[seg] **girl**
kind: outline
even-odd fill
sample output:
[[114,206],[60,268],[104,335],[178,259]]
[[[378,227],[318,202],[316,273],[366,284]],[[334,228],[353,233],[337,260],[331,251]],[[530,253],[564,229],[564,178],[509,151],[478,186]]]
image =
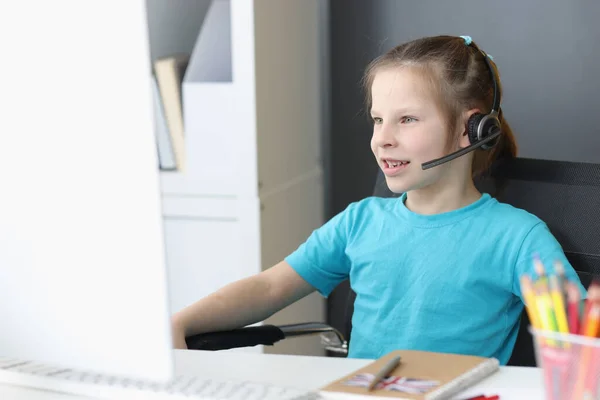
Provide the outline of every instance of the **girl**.
[[425,170],[420,165],[469,145],[468,122],[473,113],[490,113],[494,94],[492,72],[498,83],[498,96],[501,90],[495,64],[485,62],[485,55],[469,37],[436,36],[417,40],[398,46],[374,61],[367,68],[364,81],[373,127],[371,148],[391,190],[402,195],[397,198],[369,198],[353,203],[317,230],[295,251],[278,264],[262,273],[228,285],[173,315],[174,347],[185,348],[185,337],[199,333],[232,329],[261,321],[315,290],[327,297],[339,283],[348,278],[356,295],[348,357],[377,358],[394,349],[412,349],[496,357],[505,365],[511,355],[523,307],[519,279],[523,273],[533,274],[533,256],[538,253],[547,266],[558,260],[564,264],[567,278],[579,283],[577,275],[566,259],[559,244],[542,221],[527,212],[499,202],[488,194],[478,192],[472,177],[484,171],[499,157],[514,157],[516,153],[515,139],[500,109],[501,134],[492,150],[478,149],[444,164]]

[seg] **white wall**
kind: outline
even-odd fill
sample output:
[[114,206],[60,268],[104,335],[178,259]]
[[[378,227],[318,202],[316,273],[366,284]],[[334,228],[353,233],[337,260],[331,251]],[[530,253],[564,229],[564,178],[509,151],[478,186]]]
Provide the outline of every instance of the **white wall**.
[[[255,2],[254,15],[255,30],[256,102],[259,195],[263,209],[261,214],[262,266],[264,270],[282,259],[306,239],[313,229],[322,224],[324,211],[323,168],[321,161],[321,143],[324,132],[324,106],[327,100],[322,96],[326,89],[322,58],[327,40],[323,40],[326,36],[327,20],[323,17],[324,1],[314,0],[294,1],[260,0]],[[314,321],[325,322],[325,304],[320,294],[314,293],[268,319],[267,323],[280,324]],[[279,343],[273,349],[265,348],[267,352],[323,355],[319,337],[290,339]]]
[[[288,1],[272,0],[215,0],[215,8],[202,7],[195,1],[178,0],[176,7],[170,8],[171,0],[149,0],[150,38],[154,56],[170,54],[174,42],[184,51],[190,47],[189,35],[197,31],[201,34],[192,47],[194,51],[183,89],[187,167],[184,173],[165,172],[161,173],[172,313],[209,294],[228,283],[260,272],[271,267],[300,245],[323,221],[323,169],[321,159],[321,143],[327,121],[322,109],[327,102],[326,65],[327,21],[325,2],[317,0]],[[325,300],[315,293],[269,318],[266,322],[275,324],[325,321]],[[266,352],[323,355],[319,337],[285,340]],[[219,74],[222,49],[230,49],[231,79],[217,79]],[[225,24],[231,24],[231,35],[215,34]],[[184,30],[173,36],[171,28],[182,25]],[[204,23],[202,27],[194,27],[192,21]],[[178,18],[184,18],[180,24],[173,23]]]

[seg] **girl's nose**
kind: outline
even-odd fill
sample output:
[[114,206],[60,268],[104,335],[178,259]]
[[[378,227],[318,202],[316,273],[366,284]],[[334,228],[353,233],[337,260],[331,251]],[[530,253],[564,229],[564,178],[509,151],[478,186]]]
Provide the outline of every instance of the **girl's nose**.
[[391,129],[384,126],[374,132],[374,141],[377,146],[383,148],[396,147],[398,144],[395,136]]

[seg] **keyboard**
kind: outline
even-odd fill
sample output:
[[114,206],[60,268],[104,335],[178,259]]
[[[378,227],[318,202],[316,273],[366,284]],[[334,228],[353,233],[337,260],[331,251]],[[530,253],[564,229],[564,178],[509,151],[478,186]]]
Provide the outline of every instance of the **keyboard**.
[[298,389],[255,382],[206,379],[200,377],[180,375],[176,376],[174,380],[167,384],[161,385],[116,377],[55,367],[36,362],[4,358],[0,358],[0,383],[86,396],[99,399],[114,400],[142,399],[146,400],[176,400],[180,399],[193,400],[311,400],[321,399],[317,393]]

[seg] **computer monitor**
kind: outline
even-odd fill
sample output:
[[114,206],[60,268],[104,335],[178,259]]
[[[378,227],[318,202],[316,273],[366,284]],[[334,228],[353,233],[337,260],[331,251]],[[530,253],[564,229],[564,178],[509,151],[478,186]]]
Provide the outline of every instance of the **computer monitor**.
[[152,111],[151,73],[145,0],[117,2],[35,2],[14,2],[0,8],[0,12],[11,23],[1,28],[3,61],[0,76],[0,280],[0,355],[155,381],[166,381],[172,378],[173,366],[159,174]]

